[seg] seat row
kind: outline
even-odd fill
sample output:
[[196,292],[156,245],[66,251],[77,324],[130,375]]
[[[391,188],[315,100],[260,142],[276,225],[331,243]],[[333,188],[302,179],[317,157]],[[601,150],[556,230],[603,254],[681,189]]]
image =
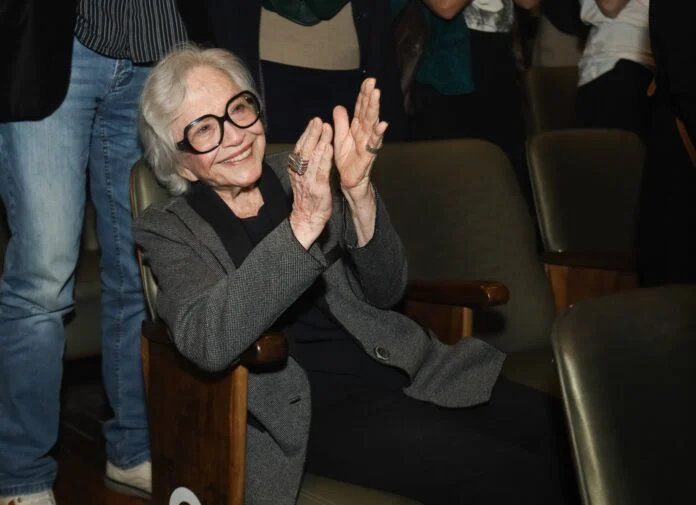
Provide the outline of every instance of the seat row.
[[[579,471],[596,478],[580,479],[586,503],[613,503],[593,500],[611,495],[592,466],[620,465],[621,455],[611,454],[601,461],[593,460],[591,451],[612,447],[603,425],[614,419],[601,413],[611,398],[631,412],[633,396],[624,394],[647,353],[663,352],[668,358],[650,363],[655,380],[646,397],[659,401],[659,385],[670,359],[677,364],[690,344],[682,336],[693,329],[696,290],[690,287],[655,290],[630,290],[601,299],[581,300],[635,287],[635,253],[632,231],[642,159],[642,145],[632,134],[608,130],[571,130],[534,135],[529,141],[529,158],[542,246],[542,255],[533,217],[527,211],[509,162],[500,149],[480,140],[462,140],[386,145],[375,163],[374,180],[408,251],[411,283],[407,294],[409,314],[435,329],[449,343],[472,334],[489,341],[510,354],[503,373],[511,379],[559,395],[564,394]],[[202,376],[173,351],[163,330],[153,325],[155,285],[144,268],[145,289],[152,320],[143,327],[148,336],[143,345],[150,400],[154,456],[167,464],[153,462],[155,503],[165,503],[174,488],[184,485],[202,497],[207,489],[214,489],[216,500],[223,495],[227,503],[240,503],[239,479],[243,477],[243,460],[218,467],[232,470],[226,474],[195,471],[192,461],[180,461],[180,473],[172,472],[172,450],[180,451],[183,438],[163,435],[175,433],[177,395],[162,394],[180,380],[182,391],[197,395],[201,406],[213,404],[209,396],[245,401],[243,366],[219,378]],[[299,503],[412,503],[401,498],[308,475]],[[229,416],[221,416],[219,428],[230,443],[205,445],[206,438],[187,428],[196,454],[218,451],[205,459],[239,457],[239,431],[247,425],[234,411],[231,400]],[[132,174],[133,209],[136,214],[153,201],[166,197],[144,164],[138,163]],[[247,366],[282,355],[283,349],[270,335],[244,358]],[[618,382],[591,365],[594,358],[624,377]],[[615,353],[636,339],[625,365]],[[598,433],[588,429],[588,419],[599,415]],[[645,434],[638,427],[625,440],[626,445]],[[85,311],[78,295],[76,320]],[[671,417],[649,420],[672,426]],[[680,395],[685,384],[677,384],[671,395]],[[636,338],[655,326],[653,337]],[[0,257],[8,237],[0,235]],[[600,402],[589,401],[592,394],[603,395]],[[290,146],[270,146],[270,151],[284,150]],[[634,491],[625,481],[623,493]],[[202,482],[186,480],[198,474]],[[167,476],[157,473],[166,466]],[[638,310],[642,319],[632,318]]]
[[[674,316],[688,326],[694,317],[684,310],[696,293],[695,289],[666,290],[657,314],[649,315],[650,302],[661,294],[634,289],[605,298],[611,309],[604,325],[596,323],[606,306],[589,299],[567,311],[570,302],[635,286],[631,282],[599,282],[588,290],[572,290],[568,280],[603,276],[607,279],[631,278],[632,237],[624,228],[631,224],[630,211],[610,218],[621,207],[635,206],[642,154],[640,144],[629,134],[613,131],[577,131],[532,139],[529,155],[533,165],[569,172],[555,175],[541,169],[534,182],[539,214],[558,211],[560,216],[548,218],[541,230],[546,253],[541,256],[533,219],[527,211],[509,162],[499,148],[483,141],[464,140],[386,145],[377,160],[372,178],[408,251],[410,280],[406,296],[408,314],[434,329],[449,343],[475,334],[509,353],[503,374],[517,381],[564,397],[579,470],[588,472],[586,440],[596,443],[611,440],[602,430],[583,439],[577,433],[587,433],[586,419],[577,416],[577,410],[597,414],[593,404],[584,399],[607,390],[624,400],[632,398],[621,394],[622,384],[587,384],[587,392],[577,389],[593,369],[590,359],[575,368],[584,348],[582,339],[598,334],[625,339],[618,317],[638,308],[658,322]],[[143,353],[147,361],[153,435],[153,469],[158,467],[157,461],[168,461],[168,473],[153,480],[154,500],[163,500],[182,483],[206,498],[212,488],[230,504],[242,503],[243,474],[245,368],[269,360],[283,359],[284,346],[274,335],[264,336],[235,369],[212,383],[173,351],[163,327],[157,327],[153,302],[157,287],[144,269],[152,320],[144,325]],[[198,391],[200,405],[211,405],[210,395],[239,399],[241,407],[221,427],[229,444],[207,443],[192,430],[177,431],[175,419],[181,393]],[[357,492],[365,503],[411,503],[402,498],[313,476],[306,476],[299,502],[312,497],[311,503],[353,503]],[[166,197],[147,167],[141,163],[133,169],[133,207],[136,215],[153,201]],[[212,476],[189,460],[172,471],[173,450],[180,451],[182,443],[218,462],[223,457],[227,473]],[[589,206],[592,212],[576,234],[567,229],[569,223],[580,223]],[[583,496],[590,496],[593,480],[581,478]],[[621,359],[598,352],[598,358],[610,363]],[[291,146],[270,146],[271,152],[289,150]],[[605,466],[621,460],[615,453]],[[562,291],[556,277],[567,282]],[[643,351],[637,347],[632,355],[643,356]],[[630,410],[631,402],[616,400]],[[654,368],[664,374],[664,363]],[[627,186],[622,177],[634,178]],[[634,362],[624,367],[629,374]],[[571,155],[558,154],[568,148]],[[565,275],[552,274],[557,268]],[[592,234],[592,225],[601,229]]]

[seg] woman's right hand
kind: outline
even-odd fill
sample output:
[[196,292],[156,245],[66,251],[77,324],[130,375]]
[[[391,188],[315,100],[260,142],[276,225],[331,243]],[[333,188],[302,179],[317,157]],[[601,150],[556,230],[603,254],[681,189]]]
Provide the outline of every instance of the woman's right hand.
[[290,169],[288,171],[293,192],[293,205],[289,220],[290,224],[295,236],[305,249],[309,248],[319,236],[323,230],[331,215],[332,207],[332,198],[329,180],[333,155],[332,140],[333,134],[332,127],[328,124],[324,123],[318,118],[314,118],[310,122],[298,141],[294,151],[308,161],[308,167],[302,176]]

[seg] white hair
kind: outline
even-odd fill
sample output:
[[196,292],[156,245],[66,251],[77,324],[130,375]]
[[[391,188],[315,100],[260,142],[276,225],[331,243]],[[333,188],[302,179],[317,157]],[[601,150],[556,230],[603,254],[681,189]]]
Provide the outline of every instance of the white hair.
[[171,122],[178,116],[186,94],[186,77],[196,67],[207,67],[220,70],[226,74],[240,91],[250,90],[260,99],[252,78],[245,65],[240,58],[223,49],[213,48],[205,49],[190,43],[186,43],[175,48],[153,68],[145,82],[140,101],[139,132],[144,149],[144,157],[151,167],[160,183],[166,187],[172,195],[183,194],[189,187],[189,181],[179,174],[183,154],[176,148],[176,141],[170,129]]

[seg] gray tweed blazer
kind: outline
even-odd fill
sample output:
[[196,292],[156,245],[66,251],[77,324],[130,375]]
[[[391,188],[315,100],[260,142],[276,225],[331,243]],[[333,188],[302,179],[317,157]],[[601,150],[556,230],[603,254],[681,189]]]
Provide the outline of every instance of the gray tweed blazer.
[[[464,339],[454,346],[445,346],[406,316],[390,310],[403,296],[407,279],[405,251],[379,195],[375,234],[366,246],[358,248],[350,212],[339,190],[334,191],[333,214],[321,239],[306,251],[295,238],[286,219],[253,249],[238,269],[213,229],[180,196],[148,208],[134,224],[134,235],[158,282],[157,312],[168,326],[178,351],[203,369],[216,372],[227,368],[320,276],[326,283],[326,299],[331,311],[369,356],[386,366],[398,367],[409,375],[410,383],[403,391],[411,397],[448,407],[466,407],[487,401],[502,366],[504,354],[479,339]],[[266,430],[248,429],[247,504],[294,504],[301,481],[310,421],[310,386],[304,371],[292,357],[281,371],[249,375],[249,411]],[[266,157],[288,194],[292,193],[283,154]],[[343,257],[329,265],[325,254],[338,245],[342,247]]]

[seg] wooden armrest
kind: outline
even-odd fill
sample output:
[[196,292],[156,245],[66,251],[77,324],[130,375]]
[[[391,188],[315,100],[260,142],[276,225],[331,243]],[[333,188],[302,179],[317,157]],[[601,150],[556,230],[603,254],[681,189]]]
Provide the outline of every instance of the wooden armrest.
[[269,333],[262,336],[243,353],[240,360],[241,364],[249,368],[262,365],[273,365],[284,361],[288,355],[288,342],[285,336],[281,333]]
[[506,286],[501,283],[488,281],[410,281],[407,287],[406,294],[406,313],[415,320],[434,331],[436,335],[442,342],[453,345],[463,337],[471,336],[473,325],[473,310],[493,307],[507,302],[509,298],[509,292]]
[[[199,497],[203,503],[244,504],[247,420],[248,380],[249,371],[246,366],[234,366],[227,370],[213,373],[204,371],[188,360],[176,349],[163,322],[145,320],[142,325],[142,348],[144,379],[147,393],[153,474],[152,503],[167,503],[174,488],[184,485]],[[264,335],[251,349],[249,354],[264,353],[268,339]],[[188,460],[185,456],[193,454],[201,457]]]
[[[246,367],[253,367],[271,365],[279,363],[285,360],[288,354],[288,342],[284,335],[280,333],[269,333],[262,336],[243,353],[240,358],[240,363]],[[167,345],[173,345],[165,324],[160,321],[144,320],[142,326],[142,333],[150,342]]]
[[490,281],[410,281],[407,286],[406,295],[407,300],[475,309],[490,307],[507,303],[509,299],[509,290],[503,283]]
[[628,252],[624,253],[618,252],[547,252],[542,252],[542,261],[549,265],[555,265],[579,268],[597,269],[624,272],[635,272],[637,269],[637,259],[635,254]]
[[632,253],[561,252],[543,252],[542,257],[546,273],[552,289],[555,304],[558,312],[565,310],[572,305],[584,299],[605,295],[627,289],[634,289],[638,287],[637,263],[636,255]]

